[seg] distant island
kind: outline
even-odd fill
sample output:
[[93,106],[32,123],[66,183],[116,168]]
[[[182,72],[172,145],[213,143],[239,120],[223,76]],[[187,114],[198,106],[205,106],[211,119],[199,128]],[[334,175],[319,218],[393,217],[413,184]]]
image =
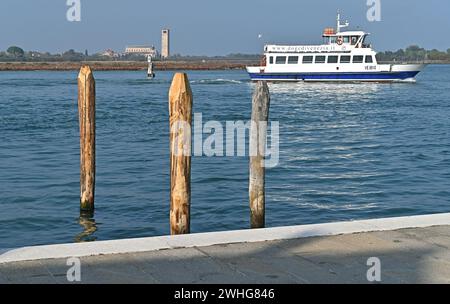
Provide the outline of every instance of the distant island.
[[415,62],[420,61],[432,63],[450,63],[450,48],[445,51],[440,51],[436,49],[427,50],[416,45],[412,45],[404,49],[400,49],[394,52],[390,51],[380,52],[377,55],[377,60],[381,62]]
[[[6,51],[0,52],[0,71],[54,70],[78,70],[82,64],[89,63],[94,70],[146,70],[148,66],[147,60],[147,56],[143,54],[119,54],[109,50],[102,53],[98,53],[90,55],[87,51],[83,53],[72,50],[67,51],[61,54],[53,54],[46,52],[25,51],[19,47],[13,46]],[[241,54],[237,53],[224,56],[184,56],[177,54],[173,55],[168,58],[163,60],[158,57],[153,59],[156,70],[214,70],[243,69],[249,65],[255,65],[259,63],[261,55]]]
[[[52,54],[48,52],[25,51],[21,48],[16,46],[11,46],[5,51],[0,51],[0,71],[27,70],[75,70],[79,69],[82,63],[89,63],[95,70],[145,70],[147,67],[147,57],[142,54],[119,54],[109,50],[102,53],[88,54],[88,51],[82,52],[78,52],[74,50],[69,50],[60,54]],[[249,65],[258,65],[261,58],[261,54],[246,54],[237,53],[224,56],[185,56],[176,54],[167,59],[154,58],[155,66],[156,70],[209,70],[242,69]],[[422,62],[442,64],[446,64],[450,63],[450,48],[446,51],[432,50],[427,50],[416,45],[413,45],[406,48],[395,51],[378,52],[377,56],[378,62]]]
[[[83,64],[89,64],[91,68],[97,71],[116,71],[127,70],[131,71],[142,70],[147,70],[148,66],[148,62],[143,61],[61,61],[59,62],[0,62],[0,71],[36,71],[40,70],[51,71],[62,71],[79,70]],[[179,60],[166,60],[164,61],[158,61],[154,62],[154,69],[158,71],[179,70],[228,70],[245,69],[246,66],[258,64],[258,61],[246,60],[191,60],[187,61]]]

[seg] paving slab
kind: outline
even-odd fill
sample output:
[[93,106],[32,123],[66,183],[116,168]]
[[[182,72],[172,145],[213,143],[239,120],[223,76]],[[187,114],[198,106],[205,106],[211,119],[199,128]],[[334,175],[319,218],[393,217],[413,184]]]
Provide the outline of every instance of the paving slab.
[[[450,283],[450,226],[442,225],[438,227],[426,227],[343,234],[264,241],[257,241],[200,246],[189,246],[185,248],[166,248],[158,250],[140,251],[132,241],[124,242],[134,246],[138,252],[96,255],[79,257],[81,265],[81,283],[87,284],[96,283],[128,284],[139,283],[151,284],[158,283],[200,284],[207,283],[234,283],[238,284],[253,283],[258,284],[265,283],[269,284],[290,283],[298,284],[319,283],[352,283],[367,284],[368,258],[375,257],[380,260],[382,283]],[[69,268],[66,258],[55,258],[0,263],[0,283],[36,283],[41,284],[68,283],[66,274]],[[209,244],[212,240],[206,235],[201,235],[201,244]],[[69,252],[70,246],[64,245],[65,253]],[[390,221],[389,226],[397,226],[394,221]],[[150,244],[145,244],[149,249],[154,247]],[[189,242],[185,236],[182,242]],[[137,244],[144,244],[140,239]],[[376,221],[379,226],[381,221]]]

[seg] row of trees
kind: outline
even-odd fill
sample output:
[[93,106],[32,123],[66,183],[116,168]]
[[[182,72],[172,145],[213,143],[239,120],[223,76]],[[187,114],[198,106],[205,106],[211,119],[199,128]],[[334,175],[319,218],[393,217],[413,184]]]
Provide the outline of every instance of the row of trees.
[[[109,61],[113,60],[124,61],[146,61],[147,59],[145,55],[131,54],[123,54],[113,57],[101,54],[97,54],[89,55],[87,51],[83,53],[73,50],[69,50],[61,54],[51,54],[47,52],[43,53],[39,52],[31,52],[33,51],[25,52],[21,47],[13,46],[8,48],[6,52],[0,52],[0,62],[16,61],[35,62],[47,62],[70,61],[76,62],[81,61]],[[260,55],[254,54],[246,54],[237,53],[224,56],[216,56],[212,57],[204,56],[187,56],[179,54],[175,54],[170,57],[171,60],[196,61],[205,59],[212,60],[259,60]]]
[[[61,54],[51,54],[47,52],[43,53],[30,51],[26,53],[22,48],[15,46],[11,46],[4,52],[0,52],[0,61],[6,62],[11,61],[35,61],[39,62],[74,61],[109,61],[113,60],[136,61],[145,61],[146,57],[142,55],[131,54],[113,58],[100,54],[89,55],[87,51],[83,53],[72,50],[67,51]],[[391,51],[381,52],[376,55],[379,62],[388,61],[397,61],[401,62],[414,61],[437,61],[450,62],[450,48],[445,52],[434,49],[432,50],[426,50],[418,46],[414,45],[394,52]],[[174,60],[185,60],[218,59],[236,60],[234,59],[247,60],[258,60],[259,55],[239,54],[231,54],[227,56],[217,56],[213,57],[201,56],[184,56],[177,54],[171,57]]]
[[89,55],[87,51],[83,52],[78,52],[72,49],[65,52],[61,54],[52,54],[48,52],[43,52],[25,51],[21,48],[16,46],[11,46],[4,52],[0,52],[0,62],[12,62],[16,61],[33,62],[49,62],[70,61],[74,62],[85,61],[109,61],[113,60],[136,61],[143,61],[147,60],[145,56],[132,54],[126,55],[121,55],[120,57],[114,58],[100,54],[95,54]]
[[390,51],[382,52],[378,53],[377,56],[378,61],[398,61],[402,62],[415,61],[439,61],[450,62],[450,48],[445,52],[435,49],[431,50],[427,50],[416,45],[414,45],[394,52]]

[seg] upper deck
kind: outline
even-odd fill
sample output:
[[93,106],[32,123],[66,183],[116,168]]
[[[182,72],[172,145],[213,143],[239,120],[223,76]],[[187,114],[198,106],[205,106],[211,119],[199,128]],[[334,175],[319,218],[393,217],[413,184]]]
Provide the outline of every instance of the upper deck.
[[349,23],[341,24],[340,20],[340,16],[338,13],[337,22],[337,26],[336,30],[333,28],[325,28],[325,29],[322,35],[324,43],[320,45],[266,45],[264,49],[264,53],[338,53],[343,52],[348,53],[355,49],[367,49],[371,51],[371,45],[365,43],[366,39],[369,34],[363,31],[341,31],[342,28],[349,26]]

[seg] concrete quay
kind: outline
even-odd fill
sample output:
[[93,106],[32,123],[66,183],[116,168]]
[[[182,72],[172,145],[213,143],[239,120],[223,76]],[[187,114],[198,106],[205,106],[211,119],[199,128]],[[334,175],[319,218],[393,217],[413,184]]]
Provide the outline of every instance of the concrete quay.
[[211,283],[260,284],[298,283],[302,284],[315,283],[368,283],[367,274],[373,265],[367,265],[369,258],[377,258],[380,262],[381,283],[450,283],[450,214],[429,215],[311,225],[196,234],[71,244],[30,247],[10,250],[0,254],[0,284],[29,283],[68,283],[67,272],[72,265],[67,265],[67,258],[78,257],[81,263],[81,283],[170,283],[193,284]]

